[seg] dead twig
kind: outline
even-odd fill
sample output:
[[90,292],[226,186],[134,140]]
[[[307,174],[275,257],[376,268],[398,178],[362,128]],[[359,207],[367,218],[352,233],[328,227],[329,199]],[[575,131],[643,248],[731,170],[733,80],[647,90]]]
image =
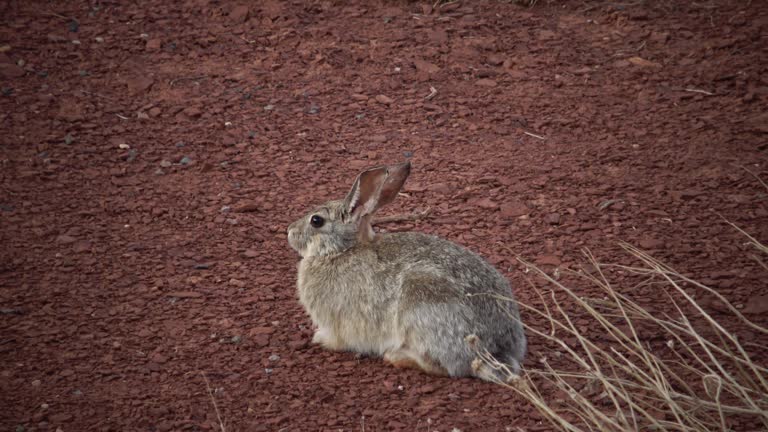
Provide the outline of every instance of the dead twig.
[[527,135],[541,140],[545,140],[546,138],[542,136],[538,135],[525,131],[522,132]]
[[200,371],[201,374],[205,382],[208,393],[213,405],[219,424],[221,432],[227,432],[215,399],[208,379],[204,371]]
[[712,96],[716,94],[714,93],[703,90],[699,89],[687,88],[683,90],[687,92],[706,94],[704,95]]
[[424,219],[428,216],[430,210],[429,208],[421,212],[419,212],[408,214],[401,214],[397,215],[385,216],[378,217],[374,219],[373,223],[389,223],[396,222],[417,220]]
[[741,165],[737,165],[746,171],[756,179],[762,186],[768,190],[768,184],[764,181],[756,174],[745,166]]
[[426,100],[430,100],[434,98],[438,93],[437,89],[435,87],[431,86],[430,87],[430,94],[425,97],[424,99]]

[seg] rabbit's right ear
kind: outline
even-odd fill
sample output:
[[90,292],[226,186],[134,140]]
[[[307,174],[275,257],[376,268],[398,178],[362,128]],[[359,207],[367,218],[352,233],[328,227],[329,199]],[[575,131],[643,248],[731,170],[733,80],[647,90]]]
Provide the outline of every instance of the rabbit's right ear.
[[388,172],[387,167],[383,166],[369,169],[359,174],[354,183],[344,202],[345,213],[354,221],[358,220],[362,217],[370,214],[376,210],[380,192],[388,176]]

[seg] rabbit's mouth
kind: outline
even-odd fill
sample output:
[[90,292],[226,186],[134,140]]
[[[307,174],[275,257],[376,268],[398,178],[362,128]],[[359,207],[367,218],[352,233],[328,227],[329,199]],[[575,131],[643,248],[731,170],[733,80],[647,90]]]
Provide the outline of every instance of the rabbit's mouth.
[[302,251],[306,246],[306,242],[305,242],[300,234],[295,230],[289,228],[288,233],[288,242],[292,249],[299,253],[299,255],[303,256]]

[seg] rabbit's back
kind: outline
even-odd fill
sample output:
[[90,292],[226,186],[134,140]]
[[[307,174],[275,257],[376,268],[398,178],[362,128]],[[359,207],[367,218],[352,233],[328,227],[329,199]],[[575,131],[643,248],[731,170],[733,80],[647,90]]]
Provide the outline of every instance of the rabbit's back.
[[395,276],[401,273],[417,270],[431,272],[442,275],[453,280],[468,294],[492,293],[512,297],[512,292],[506,279],[492,266],[485,260],[470,250],[450,241],[435,236],[414,232],[400,233],[380,234],[373,243],[368,246],[374,250],[380,264]]
[[441,238],[419,233],[392,233],[378,236],[376,241],[371,245],[386,276],[379,275],[376,279],[385,281],[381,289],[398,291],[397,313],[401,321],[400,325],[423,327],[419,343],[424,345],[431,356],[445,360],[454,357],[457,361],[444,361],[443,366],[447,368],[451,375],[459,376],[469,374],[469,364],[463,359],[474,355],[468,346],[458,348],[469,335],[477,336],[489,352],[508,363],[521,362],[526,348],[525,338],[517,306],[509,283],[497,270],[481,257],[462,246]]

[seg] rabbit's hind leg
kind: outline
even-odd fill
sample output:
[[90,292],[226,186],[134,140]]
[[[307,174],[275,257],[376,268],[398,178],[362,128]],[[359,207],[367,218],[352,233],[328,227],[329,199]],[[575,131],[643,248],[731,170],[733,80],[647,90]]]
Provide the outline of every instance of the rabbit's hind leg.
[[404,346],[397,349],[387,351],[384,355],[384,360],[390,363],[397,368],[408,368],[419,369],[430,374],[440,376],[448,376],[448,371],[431,359],[414,351]]

